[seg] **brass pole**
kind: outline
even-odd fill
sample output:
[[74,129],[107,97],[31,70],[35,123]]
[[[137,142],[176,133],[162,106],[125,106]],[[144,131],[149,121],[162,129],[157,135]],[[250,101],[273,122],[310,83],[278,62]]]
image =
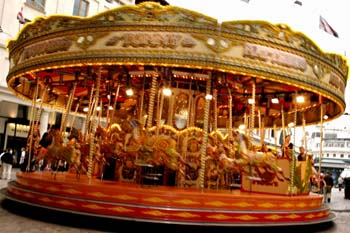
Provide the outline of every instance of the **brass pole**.
[[101,69],[100,67],[97,74],[96,83],[96,89],[94,97],[96,101],[94,101],[94,106],[93,111],[94,109],[92,120],[91,134],[89,140],[89,161],[87,175],[89,179],[91,179],[92,173],[93,159],[95,151],[95,146],[96,148],[95,141],[95,136],[97,125],[96,113],[96,109],[98,105],[98,101],[100,88],[101,74]]
[[318,187],[320,187],[320,178],[322,165],[322,161],[323,151],[322,152],[323,144],[323,113],[324,115],[323,110],[323,106],[321,103],[320,108],[320,150],[319,159],[318,176],[319,174],[318,183]]
[[[26,171],[29,171],[30,167],[31,158],[32,156],[33,138],[34,130],[37,130],[34,128],[35,124],[35,117],[36,105],[36,101],[38,94],[39,88],[38,75],[36,78],[36,87],[32,100],[32,106],[30,126],[29,146],[28,157],[28,161],[26,169]],[[39,136],[40,138],[40,135],[36,135]]]
[[[208,133],[209,119],[210,103],[210,99],[208,98],[207,97],[205,102],[204,121],[204,129],[203,139],[201,147],[201,167],[199,177],[200,183],[200,187],[203,189],[205,185],[205,176],[206,158],[206,154],[208,139]],[[206,88],[206,97],[211,94],[211,75],[208,81],[207,79]]]

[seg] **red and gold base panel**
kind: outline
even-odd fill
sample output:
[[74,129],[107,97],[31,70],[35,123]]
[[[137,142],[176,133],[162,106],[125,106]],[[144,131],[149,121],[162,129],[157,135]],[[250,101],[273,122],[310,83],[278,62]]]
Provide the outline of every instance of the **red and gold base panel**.
[[227,226],[248,225],[302,225],[333,221],[335,216],[323,202],[321,195],[311,193],[307,195],[285,196],[254,193],[237,190],[217,190],[173,187],[135,184],[101,180],[94,178],[81,177],[77,179],[73,174],[60,173],[54,176],[48,172],[40,172],[26,173],[18,172],[16,181],[10,182],[4,194],[9,199],[37,206],[85,215],[93,215],[101,217],[147,222],[193,225]]

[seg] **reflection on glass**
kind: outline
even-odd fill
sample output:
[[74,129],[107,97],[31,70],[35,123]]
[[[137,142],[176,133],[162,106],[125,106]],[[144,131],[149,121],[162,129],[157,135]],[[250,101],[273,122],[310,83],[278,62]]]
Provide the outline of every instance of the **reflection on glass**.
[[184,129],[185,128],[187,124],[188,114],[188,103],[189,98],[188,94],[182,93],[180,93],[180,94],[176,96],[175,105],[175,112],[174,110],[175,118],[175,124],[176,128],[180,129]]
[[202,128],[203,128],[204,124],[204,118],[205,102],[205,98],[202,96],[198,98],[196,102],[195,119],[195,126]]

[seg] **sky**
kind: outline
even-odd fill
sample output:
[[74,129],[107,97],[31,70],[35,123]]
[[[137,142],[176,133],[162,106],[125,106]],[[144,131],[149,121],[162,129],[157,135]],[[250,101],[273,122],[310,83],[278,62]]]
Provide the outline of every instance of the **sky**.
[[[339,54],[346,57],[350,66],[350,27],[348,26],[350,21],[349,6],[349,0],[298,0],[302,5],[295,4],[295,0],[167,0],[168,4],[192,10],[214,18],[221,22],[225,21],[249,19],[250,20],[265,20],[275,24],[280,23],[284,23],[290,26],[292,30],[302,32],[317,44],[322,51],[326,52]],[[324,31],[319,28],[320,16],[322,16],[327,22],[338,34],[338,38]],[[350,83],[348,80],[345,94],[346,108],[345,113],[350,113]]]
[[[219,22],[232,20],[247,19],[266,20],[272,23],[284,23],[290,26],[292,30],[302,32],[315,42],[323,51],[337,53],[344,55],[350,54],[350,42],[347,46],[346,42],[350,40],[350,31],[348,25],[350,18],[348,15],[348,0],[298,0],[302,5],[295,4],[295,0],[167,0],[170,4],[199,12],[217,19]],[[320,15],[324,18],[333,29],[339,34],[339,38],[332,36],[319,28],[319,21]]]

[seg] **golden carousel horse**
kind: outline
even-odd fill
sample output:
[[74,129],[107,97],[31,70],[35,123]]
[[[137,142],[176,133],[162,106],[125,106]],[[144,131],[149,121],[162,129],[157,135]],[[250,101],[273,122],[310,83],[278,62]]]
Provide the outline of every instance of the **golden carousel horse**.
[[143,154],[141,158],[139,158],[143,160],[147,163],[152,164],[156,166],[165,166],[173,170],[179,170],[179,162],[183,160],[180,155],[176,149],[176,141],[170,137],[166,135],[156,135],[146,138],[146,139],[142,149]]
[[277,164],[277,157],[271,152],[264,152],[256,151],[253,147],[251,141],[247,135],[242,134],[236,131],[233,136],[234,141],[238,143],[239,146],[236,149],[239,155],[239,158],[231,158],[223,153],[220,156],[220,158],[227,167],[235,167],[239,169],[241,173],[244,173],[250,177],[250,179],[254,180],[268,184],[273,183],[275,178],[281,181],[288,180],[290,179],[285,176],[281,168]]
[[81,156],[81,149],[80,151],[81,146],[78,140],[74,137],[70,139],[66,145],[63,144],[63,139],[61,133],[59,131],[52,133],[52,140],[51,144],[47,147],[47,151],[45,155],[45,159],[46,159],[48,163],[55,164],[58,166],[52,171],[55,177],[61,163],[63,162],[67,162],[70,170],[75,170],[78,179],[80,177],[80,173],[85,169],[82,167]]
[[86,169],[83,165],[82,161],[81,160],[81,145],[79,141],[74,138],[73,137],[67,144],[67,146],[73,148],[67,162],[68,162],[69,166],[69,172],[75,172],[78,179],[80,178],[81,173],[86,173]]

